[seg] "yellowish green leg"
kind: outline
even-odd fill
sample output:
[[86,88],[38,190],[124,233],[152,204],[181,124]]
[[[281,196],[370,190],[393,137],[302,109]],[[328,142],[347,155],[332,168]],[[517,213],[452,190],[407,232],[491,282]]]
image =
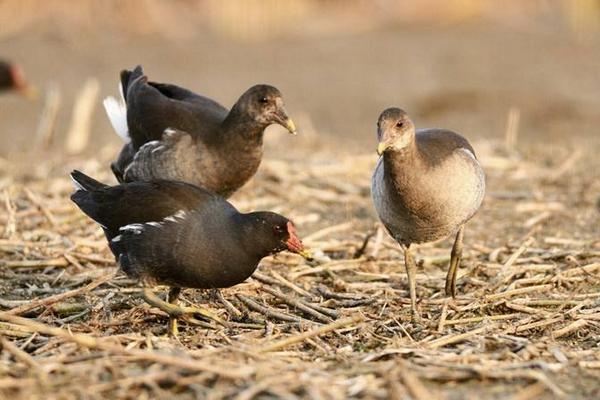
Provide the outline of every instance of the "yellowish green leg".
[[409,285],[409,291],[411,302],[411,311],[413,320],[419,320],[420,318],[417,310],[416,289],[416,265],[415,260],[410,249],[410,245],[405,245],[401,244],[401,247],[404,253],[405,262],[405,266]]
[[449,268],[446,279],[445,290],[446,295],[455,298],[456,294],[456,279],[457,275],[458,267],[460,263],[462,255],[463,241],[463,237],[464,225],[459,228],[456,236],[451,253],[451,256]]
[[[193,315],[199,315],[203,317],[214,321],[223,326],[228,326],[228,324],[208,310],[197,307],[186,307],[175,304],[179,292],[175,290],[180,288],[172,288],[170,294],[169,303],[161,299],[149,288],[144,288],[142,294],[144,299],[147,303],[164,311],[170,316],[169,330],[171,334],[176,334],[177,318],[188,318],[193,321]],[[174,323],[170,322],[175,319]]]
[[[181,292],[181,288],[177,287],[173,287],[169,289],[168,298],[168,303],[171,304],[177,305],[178,298]],[[168,330],[171,337],[178,337],[178,323],[177,318],[170,315],[169,318],[169,323]]]

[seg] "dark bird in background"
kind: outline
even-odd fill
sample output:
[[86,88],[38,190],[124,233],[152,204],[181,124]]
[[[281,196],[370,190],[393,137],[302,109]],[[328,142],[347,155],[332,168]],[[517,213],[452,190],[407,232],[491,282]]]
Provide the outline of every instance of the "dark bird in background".
[[0,60],[0,92],[5,91],[16,91],[28,98],[33,99],[37,98],[37,89],[26,81],[23,71],[20,67],[5,60]]
[[246,183],[256,172],[262,159],[264,130],[271,124],[283,125],[292,135],[296,133],[295,125],[286,113],[281,93],[275,87],[263,84],[254,86],[247,90],[229,110],[213,100],[174,85],[150,82],[139,65],[133,71],[125,70],[121,72],[120,90],[123,98],[119,101],[111,97],[105,99],[104,106],[115,131],[128,142],[123,148],[118,158],[111,167],[119,182],[144,181],[162,179],[183,181],[206,188],[224,197],[228,197]]
[[405,111],[397,108],[389,108],[381,113],[377,124],[378,154],[383,156],[379,159],[372,178],[372,194],[376,210],[383,224],[391,235],[400,245],[404,252],[413,315],[417,317],[415,280],[416,266],[410,248],[411,244],[435,241],[456,234],[451,254],[450,264],[446,280],[445,291],[448,296],[455,297],[457,268],[461,258],[464,226],[474,215],[482,203],[485,191],[485,176],[472,147],[466,139],[454,132],[442,129],[422,129],[415,131],[415,126]]
[[[226,200],[206,190],[187,183],[163,180],[126,183],[111,187],[97,181],[79,171],[73,171],[71,176],[78,190],[70,198],[87,215],[103,227],[110,248],[123,271],[130,277],[139,280],[145,288],[143,292],[146,301],[171,315],[170,332],[175,335],[177,331],[176,317],[197,314],[224,323],[207,311],[193,307],[181,307],[175,304],[181,288],[225,288],[241,283],[254,272],[262,258],[286,250],[309,257],[296,233],[295,225],[283,216],[270,212],[240,213]],[[149,287],[160,284],[171,287],[168,302],[159,299]]]

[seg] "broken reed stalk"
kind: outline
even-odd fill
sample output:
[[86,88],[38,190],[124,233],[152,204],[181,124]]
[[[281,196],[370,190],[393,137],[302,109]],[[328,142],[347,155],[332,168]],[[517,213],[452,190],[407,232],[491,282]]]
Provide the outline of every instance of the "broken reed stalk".
[[68,154],[80,154],[87,146],[91,133],[91,124],[94,110],[97,104],[97,100],[100,87],[98,80],[95,78],[89,78],[84,84],[80,91],[74,104],[72,117],[65,144],[65,149]]
[[[501,185],[518,185],[532,164],[511,159],[508,169],[493,166],[488,178],[510,195],[490,198],[475,222],[471,256],[462,271],[460,297],[450,302],[443,295],[444,270],[437,265],[450,251],[444,242],[421,247],[424,263],[417,279],[424,324],[411,322],[404,273],[398,269],[398,251],[380,228],[361,259],[350,259],[365,233],[374,226],[370,217],[359,217],[368,199],[368,172],[373,168],[374,156],[345,158],[329,165],[277,161],[274,167],[277,184],[262,182],[259,174],[248,198],[242,189],[239,200],[253,208],[259,204],[304,218],[320,255],[317,265],[308,266],[297,257],[284,255],[263,261],[260,276],[225,293],[235,293],[230,302],[218,295],[231,322],[227,329],[209,329],[183,323],[178,342],[164,337],[164,314],[138,303],[136,281],[118,277],[88,292],[90,281],[100,278],[92,264],[114,264],[100,230],[85,218],[69,219],[77,214],[69,203],[68,178],[43,181],[33,176],[25,185],[39,201],[33,201],[24,190],[0,189],[7,194],[12,212],[0,213],[0,229],[12,219],[17,223],[10,239],[0,240],[0,279],[2,308],[30,307],[25,313],[39,314],[48,328],[61,327],[57,337],[11,322],[0,322],[0,335],[14,346],[5,352],[11,376],[0,379],[0,398],[9,390],[22,391],[22,397],[71,397],[82,390],[101,389],[106,397],[147,395],[153,397],[204,392],[219,400],[243,393],[247,396],[289,397],[300,391],[315,398],[343,398],[352,392],[364,397],[408,396],[425,399],[447,391],[451,395],[477,385],[497,388],[508,385],[515,394],[533,385],[530,394],[544,389],[557,395],[563,390],[551,381],[544,371],[565,371],[576,374],[583,369],[600,369],[595,352],[588,344],[600,325],[597,287],[600,255],[593,227],[584,219],[575,224],[555,224],[559,218],[544,218],[544,230],[534,229],[523,237],[523,222],[542,213],[576,213],[589,203],[573,201],[595,181],[570,173],[584,163],[583,156],[550,186],[542,186],[550,171],[545,167],[527,177],[535,187],[535,193],[520,194]],[[262,290],[264,286],[333,319],[346,315],[364,314],[366,322],[341,326],[323,322]],[[344,192],[344,215],[356,216],[352,225],[339,224],[328,230],[333,200]],[[508,236],[523,238],[515,245],[488,242],[492,222]],[[24,352],[47,371],[52,385],[45,385]],[[92,295],[94,301],[81,307],[72,301]],[[293,189],[307,185],[318,186],[318,192]],[[105,379],[101,368],[119,372]],[[504,221],[504,213],[514,213],[514,221]],[[454,383],[449,385],[430,386],[430,381]],[[496,324],[494,328],[481,328],[490,321]],[[482,161],[490,156],[479,151]],[[232,379],[217,377],[227,372]],[[278,370],[277,379],[267,379]],[[193,302],[194,290],[187,292]]]
[[507,120],[507,124],[505,134],[505,147],[507,151],[511,153],[515,151],[517,141],[518,137],[520,117],[520,110],[515,107],[511,107],[508,113]]
[[53,141],[56,130],[56,124],[61,105],[61,94],[59,86],[56,84],[51,84],[46,91],[44,107],[37,129],[35,137],[37,142],[45,149],[49,148]]
[[486,332],[497,326],[497,324],[489,324],[473,330],[464,333],[458,334],[450,334],[434,340],[432,341],[423,343],[426,348],[433,349],[464,341],[478,335]]
[[352,317],[346,318],[332,322],[332,323],[289,337],[261,347],[257,350],[259,353],[270,352],[282,349],[291,345],[303,342],[307,339],[322,335],[323,334],[359,323],[363,321],[364,317],[360,314]]
[[261,305],[249,297],[238,293],[236,296],[243,304],[251,310],[258,312],[268,317],[274,318],[282,321],[299,323],[304,321],[309,322],[313,322],[296,316],[280,312],[270,307],[265,306]]
[[66,299],[72,297],[87,293],[113,278],[116,274],[116,272],[112,272],[97,279],[85,286],[62,293],[41,299],[33,301],[27,304],[6,311],[7,314],[12,315],[19,315],[39,307],[48,306],[52,304]]
[[31,332],[53,336],[76,343],[78,345],[91,349],[103,350],[116,355],[121,355],[128,356],[143,361],[154,362],[160,364],[169,365],[194,371],[200,371],[213,373],[224,378],[235,379],[246,378],[252,374],[251,368],[223,369],[199,360],[182,358],[181,355],[175,356],[148,351],[133,349],[128,349],[96,338],[86,334],[75,334],[60,328],[53,327],[26,318],[14,316],[4,312],[0,312],[0,320],[6,321],[17,325]]
[[261,290],[265,291],[270,294],[281,300],[285,303],[290,306],[298,309],[314,318],[319,322],[328,323],[334,321],[328,316],[323,314],[317,310],[304,303],[301,302],[286,295],[280,291],[269,287],[261,287]]

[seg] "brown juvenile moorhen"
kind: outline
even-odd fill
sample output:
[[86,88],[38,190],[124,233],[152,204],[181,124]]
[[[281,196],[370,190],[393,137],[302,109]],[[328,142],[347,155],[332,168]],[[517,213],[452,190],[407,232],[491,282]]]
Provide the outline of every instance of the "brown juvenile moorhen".
[[415,131],[415,126],[405,111],[398,108],[389,108],[382,112],[377,122],[378,154],[383,156],[379,159],[372,178],[372,195],[376,210],[383,224],[391,235],[400,245],[404,252],[413,315],[418,318],[416,303],[415,276],[416,266],[410,250],[411,244],[429,242],[456,234],[447,275],[445,289],[447,295],[455,296],[457,268],[461,259],[464,224],[479,210],[485,191],[485,176],[472,147],[466,139],[454,132],[442,129],[422,129]]
[[[283,216],[270,212],[240,213],[226,200],[206,190],[187,183],[163,180],[126,183],[110,187],[78,171],[73,171],[71,176],[78,190],[70,197],[83,212],[103,227],[110,248],[123,271],[129,276],[142,282],[146,301],[171,315],[170,332],[175,335],[177,330],[176,318],[183,315],[198,314],[220,321],[208,312],[199,308],[179,307],[175,303],[181,288],[221,288],[233,286],[244,281],[254,272],[262,258],[286,250],[309,257],[296,233],[294,224]],[[170,286],[169,303],[161,300],[148,288],[158,284]]]
[[211,99],[174,85],[150,82],[143,72],[140,65],[131,71],[125,69],[121,73],[120,89],[123,97],[121,102],[109,96],[103,103],[115,131],[128,142],[123,148],[118,158],[111,167],[119,182],[160,179],[183,181],[204,187],[224,197],[228,197],[247,182],[257,172],[263,153],[263,132],[270,124],[278,124],[287,128],[290,133],[296,134],[295,125],[286,113],[281,93],[275,87],[263,84],[253,86],[244,93],[230,110]]

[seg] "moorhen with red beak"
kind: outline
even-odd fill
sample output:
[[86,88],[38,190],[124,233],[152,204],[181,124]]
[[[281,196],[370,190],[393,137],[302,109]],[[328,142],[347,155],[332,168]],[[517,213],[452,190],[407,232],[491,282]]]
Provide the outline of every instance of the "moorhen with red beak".
[[261,84],[249,88],[229,110],[213,100],[175,85],[151,82],[144,74],[140,65],[133,70],[122,70],[119,89],[123,98],[119,101],[109,96],[104,102],[105,109],[115,131],[127,142],[116,161],[110,165],[119,182],[144,181],[159,179],[183,181],[206,188],[224,197],[228,197],[245,184],[256,172],[262,159],[264,130],[271,124],[283,125],[292,134],[296,133],[295,125],[287,115],[280,91],[272,86]]
[[12,90],[17,91],[26,97],[34,100],[37,96],[37,91],[34,86],[29,85],[25,79],[22,69],[16,65],[4,60],[0,60],[0,91],[10,91]]
[[[170,333],[177,334],[176,317],[197,314],[222,322],[205,310],[193,307],[179,307],[175,302],[182,288],[225,288],[241,283],[254,272],[262,258],[286,250],[309,257],[296,233],[293,223],[283,216],[270,212],[239,213],[229,202],[207,190],[187,183],[163,180],[126,183],[114,186],[108,186],[78,171],[73,171],[71,176],[78,190],[70,197],[84,213],[102,226],[111,250],[123,271],[130,277],[139,280],[145,288],[143,294],[147,302],[162,309],[171,316]],[[149,288],[159,284],[170,286],[169,302],[161,301]]]

